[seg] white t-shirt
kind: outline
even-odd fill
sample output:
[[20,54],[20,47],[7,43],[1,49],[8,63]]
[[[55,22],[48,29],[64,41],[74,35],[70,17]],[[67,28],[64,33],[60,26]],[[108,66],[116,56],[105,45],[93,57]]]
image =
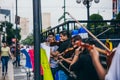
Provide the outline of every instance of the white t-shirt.
[[105,80],[120,80],[120,43],[117,48],[114,56],[113,57],[111,65],[106,76],[105,75]]
[[48,60],[49,62],[50,58],[50,46],[46,45],[46,43],[41,43],[41,48],[45,49]]

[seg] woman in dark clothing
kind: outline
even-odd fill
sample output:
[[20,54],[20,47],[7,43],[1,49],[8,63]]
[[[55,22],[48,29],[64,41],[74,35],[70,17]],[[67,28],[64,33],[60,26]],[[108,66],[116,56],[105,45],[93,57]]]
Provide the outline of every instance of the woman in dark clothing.
[[89,54],[80,54],[82,55],[78,56],[79,57],[78,61],[71,66],[71,70],[75,72],[77,76],[78,80],[99,80],[97,73],[92,63],[92,62],[91,58]]
[[[77,46],[79,47],[75,50],[75,54],[73,59],[70,65],[70,70],[74,71],[77,76],[77,80],[99,80],[97,73],[93,65],[92,60],[87,49],[80,46]],[[74,42],[77,43],[78,41],[82,41],[83,40],[75,39]]]

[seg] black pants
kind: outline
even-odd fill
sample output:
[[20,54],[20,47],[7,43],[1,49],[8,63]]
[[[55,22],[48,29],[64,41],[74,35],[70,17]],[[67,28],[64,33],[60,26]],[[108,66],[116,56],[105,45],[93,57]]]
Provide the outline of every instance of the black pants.
[[20,66],[20,55],[18,55],[17,54],[16,59],[13,63],[14,64],[16,64],[16,68],[18,66]]

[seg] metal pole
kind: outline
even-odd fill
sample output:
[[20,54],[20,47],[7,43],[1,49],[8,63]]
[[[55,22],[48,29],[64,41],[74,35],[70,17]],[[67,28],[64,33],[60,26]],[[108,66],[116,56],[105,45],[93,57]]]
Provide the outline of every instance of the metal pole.
[[[16,1],[16,18],[17,18],[18,14],[17,7],[17,0]],[[16,26],[16,41],[17,39],[17,20],[16,23],[15,22]],[[14,19],[16,20],[18,19],[16,19]]]
[[2,44],[1,40],[1,36],[2,34],[0,30],[0,52],[1,50],[1,42]]
[[89,20],[89,13],[90,15],[89,9],[90,7],[89,0],[87,0],[87,8],[86,6],[87,10],[87,18],[88,22],[87,27],[90,31]]
[[7,37],[6,34],[7,36],[7,32],[6,21],[6,14],[5,16],[5,33],[4,38],[5,36],[5,42],[7,41]]
[[87,19],[89,22],[89,16],[90,12],[89,11],[90,5],[89,4],[89,0],[87,0]]
[[[66,12],[65,14],[66,10],[66,0],[64,0],[64,8],[63,6],[64,10],[64,24],[66,20]],[[66,30],[66,25],[64,25],[63,28],[63,30]]]
[[65,16],[66,8],[66,0],[64,0],[64,23],[66,20],[66,14]]
[[[16,36],[15,34],[16,42],[16,60],[17,58],[17,54],[18,56],[17,51],[17,34],[18,36],[17,32],[18,28],[17,29],[18,24],[17,26],[17,21],[15,21],[16,27]],[[16,17],[17,19],[18,14],[17,8],[18,4],[17,5],[17,0],[16,1]],[[17,66],[17,60],[16,62],[16,68]],[[16,20],[16,19],[15,19],[15,20]]]
[[41,80],[41,78],[40,71],[41,73],[40,68],[40,52],[41,54],[40,50],[40,46],[41,40],[40,41],[41,35],[40,36],[41,33],[41,29],[40,31],[41,28],[39,27],[42,27],[41,23],[42,25],[41,20],[42,20],[41,13],[41,0],[33,0],[33,20],[34,26],[33,24],[34,34],[34,80]]

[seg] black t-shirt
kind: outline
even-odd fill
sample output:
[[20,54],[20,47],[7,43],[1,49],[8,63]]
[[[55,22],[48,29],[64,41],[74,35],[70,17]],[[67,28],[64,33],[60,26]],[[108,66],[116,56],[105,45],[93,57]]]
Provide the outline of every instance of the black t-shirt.
[[16,50],[17,55],[20,55],[20,49],[18,47]]
[[91,56],[88,54],[81,54],[79,57],[78,61],[74,64],[71,66],[71,70],[73,70],[76,74],[78,78],[78,80],[99,80],[99,78],[96,71],[92,62]]
[[[65,51],[66,49],[71,47],[72,45],[70,39],[66,39],[68,40],[62,42],[57,50],[57,51],[61,53]],[[70,53],[66,53],[68,54],[63,56],[65,58],[69,58],[71,56],[71,52],[68,52]],[[69,64],[64,61],[62,61],[63,65],[68,68],[69,65],[67,65]],[[60,64],[59,66],[59,70],[62,70],[67,73],[67,72]]]
[[67,49],[67,48],[71,47],[71,44],[70,39],[68,39],[62,42],[57,50],[60,54],[61,53]]

